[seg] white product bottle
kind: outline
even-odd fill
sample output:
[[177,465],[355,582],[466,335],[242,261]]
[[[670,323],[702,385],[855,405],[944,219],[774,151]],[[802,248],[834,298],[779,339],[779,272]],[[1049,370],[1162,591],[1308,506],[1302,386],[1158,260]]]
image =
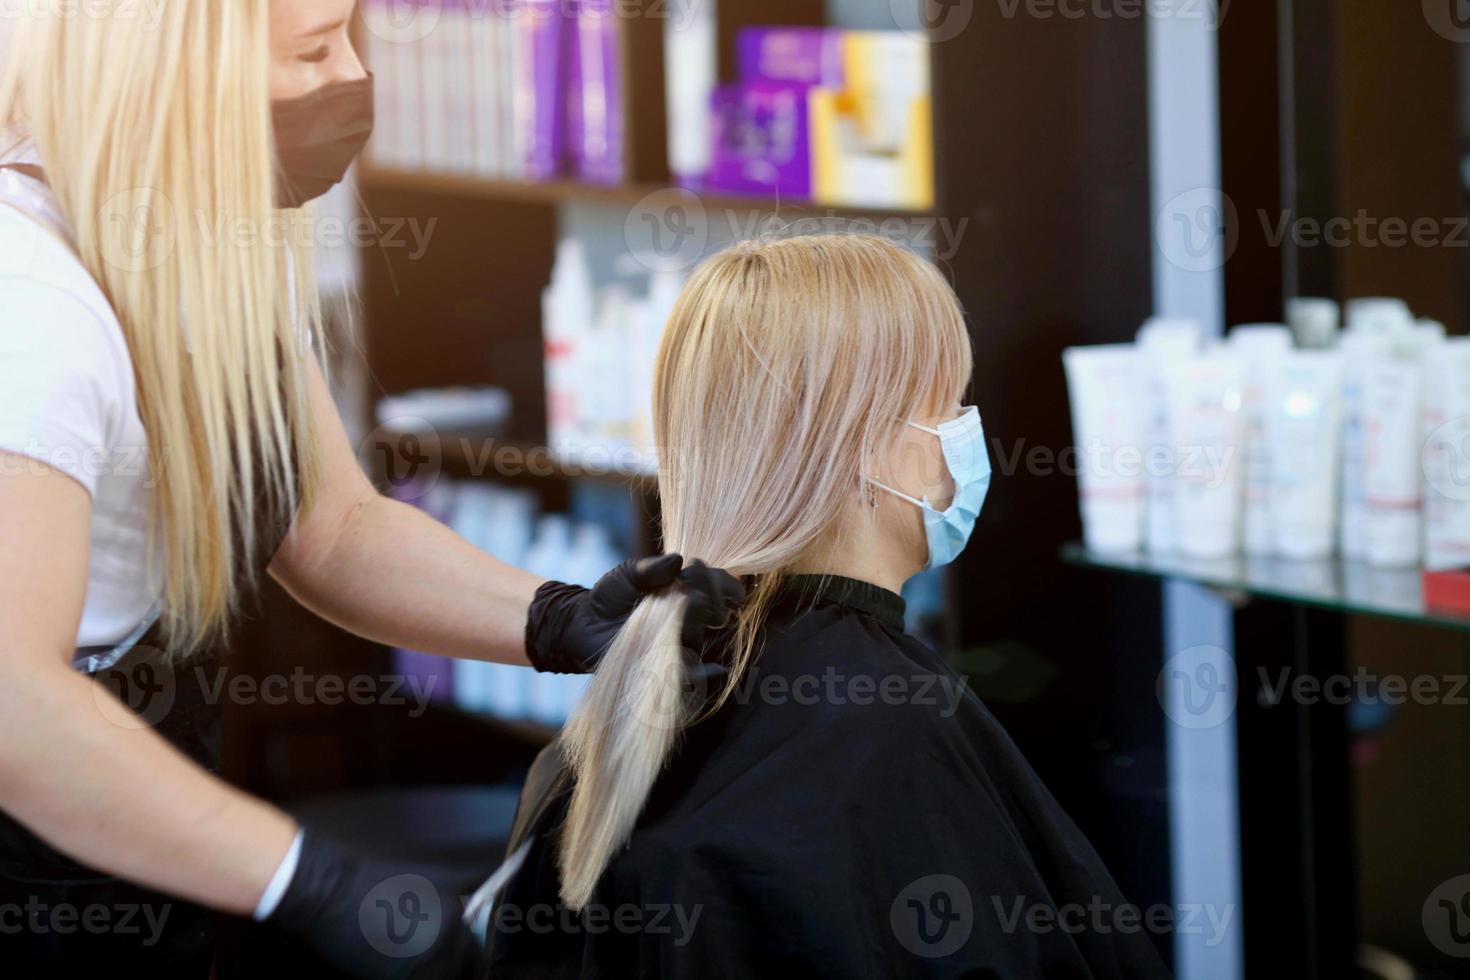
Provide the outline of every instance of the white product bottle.
[[1166,378],[1174,362],[1197,354],[1203,343],[1203,327],[1199,320],[1155,317],[1146,322],[1137,334],[1137,346],[1140,353],[1143,448],[1147,490],[1145,521],[1145,538],[1148,551],[1158,554],[1174,551],[1178,544],[1174,499],[1177,462],[1175,447],[1171,440],[1166,391]]
[[[449,523],[452,529],[472,545],[483,550],[487,539],[490,516],[489,500],[494,489],[482,484],[465,483],[459,489]],[[494,688],[494,665],[479,661],[457,659],[452,663],[454,699],[457,705],[466,711],[483,712],[491,710],[492,692]]]
[[[571,522],[565,515],[544,515],[538,523],[536,537],[525,557],[525,568],[535,574],[550,579],[566,581],[572,538]],[[534,720],[547,725],[558,725],[564,720],[563,675],[544,673],[532,673],[528,680],[527,715]]]
[[599,292],[599,311],[585,357],[580,363],[579,387],[582,393],[583,426],[595,455],[587,461],[593,465],[604,467],[611,463],[626,465],[631,444],[633,408],[630,371],[630,321],[633,314],[633,301],[626,288],[615,284]]
[[1286,326],[1278,324],[1248,324],[1232,328],[1227,339],[1230,348],[1240,359],[1243,372],[1242,399],[1242,438],[1245,489],[1243,547],[1247,554],[1264,555],[1272,552],[1272,531],[1270,507],[1272,480],[1271,448],[1267,433],[1268,391],[1272,375],[1292,347],[1292,334]]
[[1345,331],[1341,341],[1342,360],[1340,493],[1339,552],[1345,560],[1362,560],[1367,558],[1367,510],[1364,481],[1365,464],[1364,449],[1365,442],[1364,391],[1368,366],[1373,359],[1374,339],[1363,327]]
[[632,321],[633,336],[629,346],[631,359],[631,396],[633,408],[633,444],[639,455],[641,470],[656,473],[657,459],[653,427],[652,404],[654,370],[658,351],[664,331],[682,290],[683,280],[679,274],[671,272],[654,272],[650,279],[650,290],[646,301],[637,305]]
[[[597,524],[582,523],[575,530],[566,566],[567,582],[590,588],[607,572],[623,560],[624,556],[613,546],[605,528]],[[591,682],[591,675],[567,675],[559,679],[560,714],[563,719],[569,716]]]
[[717,81],[717,35],[716,0],[672,0],[664,31],[664,47],[670,172],[684,186],[697,186],[706,176],[710,164],[712,129],[710,110],[712,94]]
[[1177,549],[1190,558],[1217,559],[1235,555],[1240,549],[1244,467],[1240,461],[1242,381],[1242,368],[1239,359],[1220,347],[1170,363],[1165,382],[1172,445],[1179,450],[1174,483]]
[[1410,332],[1379,342],[1373,360],[1366,366],[1363,385],[1364,491],[1366,522],[1366,560],[1378,567],[1405,567],[1418,564],[1422,557],[1422,401],[1421,335]]
[[1131,343],[1067,348],[1062,353],[1068,388],[1079,486],[1079,505],[1086,548],[1109,553],[1138,551],[1142,543],[1145,483],[1142,463],[1144,432],[1135,395],[1139,387],[1140,361],[1138,348]]
[[1291,329],[1297,347],[1301,349],[1328,349],[1337,345],[1341,316],[1339,306],[1334,300],[1322,298],[1300,297],[1287,300],[1285,311],[1286,320]]
[[1274,552],[1281,557],[1298,560],[1321,560],[1331,557],[1335,544],[1337,478],[1336,467],[1340,435],[1341,353],[1328,350],[1288,351],[1273,374],[1269,390],[1267,420],[1273,460],[1270,508]]
[[576,453],[581,440],[580,423],[584,413],[581,368],[594,318],[594,296],[592,275],[583,244],[574,237],[559,242],[551,284],[543,295],[543,328],[547,398],[548,441],[554,453]]
[[1470,567],[1470,338],[1456,337],[1444,341],[1424,361],[1425,369],[1423,466],[1424,476],[1426,568],[1438,570]]
[[1348,301],[1345,312],[1346,322],[1348,330],[1366,330],[1370,332],[1391,332],[1407,328],[1413,324],[1413,317],[1406,302],[1401,299],[1385,297],[1361,297]]
[[[534,494],[526,490],[513,490],[490,486],[485,550],[508,564],[523,566],[531,544],[538,506]],[[503,718],[522,718],[527,716],[532,671],[524,667],[502,664],[485,664],[489,668],[486,681],[486,707],[491,713]]]

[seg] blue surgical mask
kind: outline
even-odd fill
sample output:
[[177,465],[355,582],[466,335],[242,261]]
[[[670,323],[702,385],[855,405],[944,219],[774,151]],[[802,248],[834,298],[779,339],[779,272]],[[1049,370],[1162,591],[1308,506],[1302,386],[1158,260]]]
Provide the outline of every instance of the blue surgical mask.
[[935,428],[909,421],[907,425],[937,436],[956,491],[952,504],[944,511],[936,510],[926,496],[922,501],[869,478],[868,482],[922,508],[929,555],[925,568],[942,566],[954,560],[965,547],[972,533],[989,488],[992,471],[977,406],[969,406],[958,417]]

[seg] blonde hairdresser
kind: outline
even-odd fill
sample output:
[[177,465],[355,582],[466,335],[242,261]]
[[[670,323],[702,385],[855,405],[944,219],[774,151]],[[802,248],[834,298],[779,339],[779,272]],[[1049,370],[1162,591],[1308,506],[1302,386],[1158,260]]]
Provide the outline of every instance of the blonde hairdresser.
[[[166,906],[161,936],[46,928],[32,921],[4,939],[5,973],[208,976],[215,911],[266,919],[302,937],[343,971],[393,977],[417,968],[452,977],[472,954],[453,894],[411,896],[441,910],[414,930],[416,947],[388,948],[360,920],[372,889],[394,876],[373,856],[354,854],[218,780],[218,703],[200,694],[197,674],[224,652],[232,620],[267,572],[318,615],[383,644],[563,671],[589,670],[640,595],[681,575],[678,555],[617,567],[591,591],[544,580],[491,559],[415,509],[382,498],[364,478],[316,361],[324,344],[309,243],[313,214],[300,206],[338,181],[371,132],[373,87],[351,44],[354,0],[173,0],[149,6],[105,0],[89,4],[26,4],[0,82],[0,591],[0,907]],[[130,716],[93,678],[112,673],[170,684],[178,702],[160,718]],[[703,567],[688,577],[696,607],[683,625],[697,635],[737,599],[738,587],[700,606],[701,584],[721,578]]]

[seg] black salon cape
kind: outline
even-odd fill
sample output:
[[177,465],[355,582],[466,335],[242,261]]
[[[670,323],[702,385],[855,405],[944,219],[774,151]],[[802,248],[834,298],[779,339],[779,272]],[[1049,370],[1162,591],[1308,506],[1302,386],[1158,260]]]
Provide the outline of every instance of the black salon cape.
[[555,745],[537,762],[522,802],[514,841],[532,840],[527,862],[498,903],[486,955],[485,977],[648,977],[735,978],[818,977],[1151,978],[1168,976],[1134,907],[1128,906],[1091,846],[1038,779],[999,724],[932,651],[902,632],[903,599],[875,586],[846,579],[796,579],[769,621],[766,644],[734,703],[690,729],[653,793],[629,845],[603,875],[584,919],[557,903],[556,832],[565,816],[568,779]]

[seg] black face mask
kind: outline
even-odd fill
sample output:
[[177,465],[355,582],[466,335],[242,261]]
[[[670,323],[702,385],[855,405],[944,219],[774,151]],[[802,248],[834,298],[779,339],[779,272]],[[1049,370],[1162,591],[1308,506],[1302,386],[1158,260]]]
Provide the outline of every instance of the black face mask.
[[348,168],[367,143],[374,127],[374,78],[370,73],[365,78],[349,82],[334,82],[295,99],[274,101],[272,107],[274,129],[280,168],[277,178],[276,205],[281,208],[296,208],[324,194],[343,179]]

